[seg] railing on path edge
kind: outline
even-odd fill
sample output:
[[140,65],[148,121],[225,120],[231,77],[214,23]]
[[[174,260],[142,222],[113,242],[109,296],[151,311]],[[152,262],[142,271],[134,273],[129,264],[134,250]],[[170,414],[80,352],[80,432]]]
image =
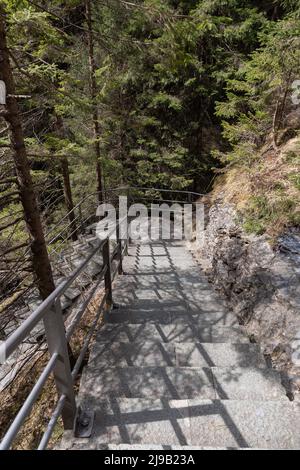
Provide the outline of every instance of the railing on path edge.
[[[43,320],[50,359],[40,375],[36,383],[1,441],[0,450],[9,450],[37,400],[49,377],[53,373],[56,389],[59,397],[46,429],[37,449],[41,450],[46,449],[59,417],[62,416],[64,430],[75,430],[76,423],[80,422],[80,412],[77,408],[74,387],[74,382],[78,374],[90,342],[102,313],[110,310],[113,304],[112,282],[116,274],[123,274],[122,260],[127,251],[129,242],[128,233],[125,241],[119,236],[124,222],[128,228],[128,216],[118,221],[116,229],[109,233],[71,275],[56,288],[41,304],[11,335],[2,345],[7,359],[12,355],[39,322]],[[69,327],[65,329],[60,300],[61,296],[65,293],[99,252],[103,255],[103,266],[96,283],[73,319]],[[90,329],[84,340],[82,348],[72,370],[68,350],[68,344],[74,332],[101,282],[104,282],[105,292]],[[150,200],[158,202],[193,202],[193,198],[198,198],[204,195],[185,191],[170,190],[151,188],[131,188],[126,187],[109,190],[108,193],[114,194],[115,192],[126,191],[126,194],[131,193],[131,200],[133,200],[132,193],[137,192],[140,200]],[[186,196],[184,201],[169,199],[158,199],[154,196],[142,196],[140,192],[166,193]],[[110,253],[110,242],[111,236],[117,233],[117,243],[112,253]],[[112,272],[112,260],[117,259],[116,270]],[[80,211],[81,202],[74,209]],[[105,200],[111,200],[111,196]],[[67,219],[68,214],[63,218]]]

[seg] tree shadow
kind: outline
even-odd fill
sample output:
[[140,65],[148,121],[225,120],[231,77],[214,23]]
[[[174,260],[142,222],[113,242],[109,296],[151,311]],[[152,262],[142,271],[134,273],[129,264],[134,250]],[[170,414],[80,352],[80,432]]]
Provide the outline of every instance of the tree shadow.
[[[184,253],[176,257],[181,246],[163,242],[156,242],[141,246],[137,245],[131,253],[133,260],[124,264],[127,275],[120,277],[116,284],[115,299],[123,301],[121,307],[110,314],[103,329],[98,332],[89,363],[81,380],[80,397],[85,406],[97,410],[94,433],[92,437],[98,444],[106,442],[130,444],[146,443],[166,445],[171,438],[172,445],[194,445],[197,440],[197,422],[201,423],[201,432],[205,433],[202,418],[219,418],[218,424],[223,430],[230,446],[249,448],[250,444],[226,406],[226,402],[232,399],[245,400],[245,408],[249,399],[257,399],[260,385],[255,388],[255,379],[264,386],[275,387],[277,400],[280,390],[276,388],[277,377],[267,367],[257,345],[251,345],[248,340],[235,325],[234,317],[224,306],[202,277],[199,266],[193,265]],[[249,394],[248,387],[254,389],[253,395]]]

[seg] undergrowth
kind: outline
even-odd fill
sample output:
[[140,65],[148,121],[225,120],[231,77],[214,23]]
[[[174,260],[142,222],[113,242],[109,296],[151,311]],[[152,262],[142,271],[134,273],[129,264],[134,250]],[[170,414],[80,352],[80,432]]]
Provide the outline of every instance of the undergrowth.
[[221,195],[223,200],[234,204],[242,220],[243,227],[247,234],[252,233],[258,235],[266,234],[274,238],[290,227],[300,227],[300,138],[294,138],[282,147],[278,153],[271,150],[261,152],[253,161],[251,166],[245,165],[234,165],[218,178],[213,191],[213,201]]

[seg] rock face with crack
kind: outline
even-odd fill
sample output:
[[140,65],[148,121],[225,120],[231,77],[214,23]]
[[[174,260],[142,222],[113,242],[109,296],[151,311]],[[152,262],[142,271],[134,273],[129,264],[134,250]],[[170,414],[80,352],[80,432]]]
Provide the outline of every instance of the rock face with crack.
[[210,208],[205,227],[204,245],[197,250],[211,282],[224,295],[242,324],[246,326],[248,333],[264,347],[265,353],[271,355],[275,365],[280,368],[287,370],[294,383],[300,385],[296,377],[300,375],[300,362],[299,358],[300,338],[300,232],[292,229],[279,238],[276,248],[272,248],[266,236],[246,235],[242,229],[233,205],[219,201]]

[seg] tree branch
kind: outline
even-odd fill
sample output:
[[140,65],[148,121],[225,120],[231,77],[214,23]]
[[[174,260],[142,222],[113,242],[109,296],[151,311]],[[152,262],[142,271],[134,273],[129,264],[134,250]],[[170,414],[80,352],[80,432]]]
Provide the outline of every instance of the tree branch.
[[7,255],[8,254],[16,251],[22,248],[28,247],[28,244],[27,243],[24,243],[20,244],[10,248],[7,250],[1,253],[1,255],[2,257]]
[[21,218],[19,218],[3,226],[0,226],[0,232],[1,232],[12,226],[17,225],[21,220],[22,222],[23,218],[22,216]]

